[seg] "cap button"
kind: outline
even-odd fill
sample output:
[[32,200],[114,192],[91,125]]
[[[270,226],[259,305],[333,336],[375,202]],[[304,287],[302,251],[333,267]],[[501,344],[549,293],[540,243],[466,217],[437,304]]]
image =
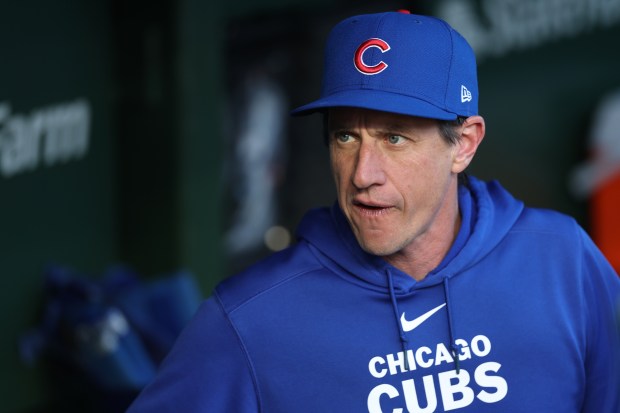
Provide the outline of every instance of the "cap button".
[[406,9],[401,9],[397,10],[397,12],[405,14],[411,14],[411,11],[410,11]]

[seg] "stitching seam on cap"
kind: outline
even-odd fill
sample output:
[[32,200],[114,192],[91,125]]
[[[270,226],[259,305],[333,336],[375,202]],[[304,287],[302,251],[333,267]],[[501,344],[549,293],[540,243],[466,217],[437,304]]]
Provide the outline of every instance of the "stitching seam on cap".
[[448,70],[448,74],[444,91],[444,110],[448,110],[452,111],[452,105],[448,101],[449,87],[451,83],[452,71],[452,66],[454,61],[455,47],[455,43],[452,30],[444,23],[442,21],[442,24],[447,31],[449,35],[451,46],[451,51],[449,65]]

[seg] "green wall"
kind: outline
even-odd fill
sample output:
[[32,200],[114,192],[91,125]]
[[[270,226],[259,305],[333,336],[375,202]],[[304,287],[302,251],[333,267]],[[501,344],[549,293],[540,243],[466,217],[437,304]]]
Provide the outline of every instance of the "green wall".
[[0,46],[2,61],[0,68],[0,143],[0,247],[1,254],[0,312],[2,331],[0,342],[0,412],[20,411],[38,404],[46,397],[47,386],[39,369],[26,367],[20,362],[17,351],[17,338],[38,319],[42,295],[42,276],[45,265],[56,262],[76,267],[85,272],[97,271],[117,257],[117,209],[115,163],[114,121],[110,110],[111,52],[109,45],[110,26],[103,2],[88,3],[63,0],[52,2],[26,0],[3,4]]

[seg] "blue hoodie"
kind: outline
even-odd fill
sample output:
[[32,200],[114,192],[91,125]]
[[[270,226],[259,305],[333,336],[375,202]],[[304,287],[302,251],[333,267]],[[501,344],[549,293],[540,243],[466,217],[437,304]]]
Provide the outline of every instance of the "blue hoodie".
[[453,411],[459,412],[616,413],[620,411],[620,336],[616,310],[620,293],[620,280],[584,231],[572,219],[555,212],[524,207],[495,182],[485,183],[470,177],[470,186],[458,189],[462,223],[457,239],[441,264],[419,283],[385,261],[362,251],[338,206],[310,211],[299,226],[299,243],[222,282],[199,310],[163,364],[158,375],[133,404],[129,412],[256,412],[423,413]]

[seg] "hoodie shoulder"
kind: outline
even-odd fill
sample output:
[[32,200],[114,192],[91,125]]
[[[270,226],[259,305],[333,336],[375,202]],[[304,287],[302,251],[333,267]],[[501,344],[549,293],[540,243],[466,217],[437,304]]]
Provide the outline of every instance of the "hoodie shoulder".
[[548,209],[525,207],[512,229],[511,232],[535,232],[555,234],[562,236],[573,236],[579,231],[580,227],[574,218],[557,211]]
[[276,289],[282,285],[293,281],[299,277],[322,268],[304,241],[302,241],[282,251],[273,254],[252,265],[245,270],[222,281],[216,288],[214,292],[222,304],[225,311],[229,312],[258,296]]

